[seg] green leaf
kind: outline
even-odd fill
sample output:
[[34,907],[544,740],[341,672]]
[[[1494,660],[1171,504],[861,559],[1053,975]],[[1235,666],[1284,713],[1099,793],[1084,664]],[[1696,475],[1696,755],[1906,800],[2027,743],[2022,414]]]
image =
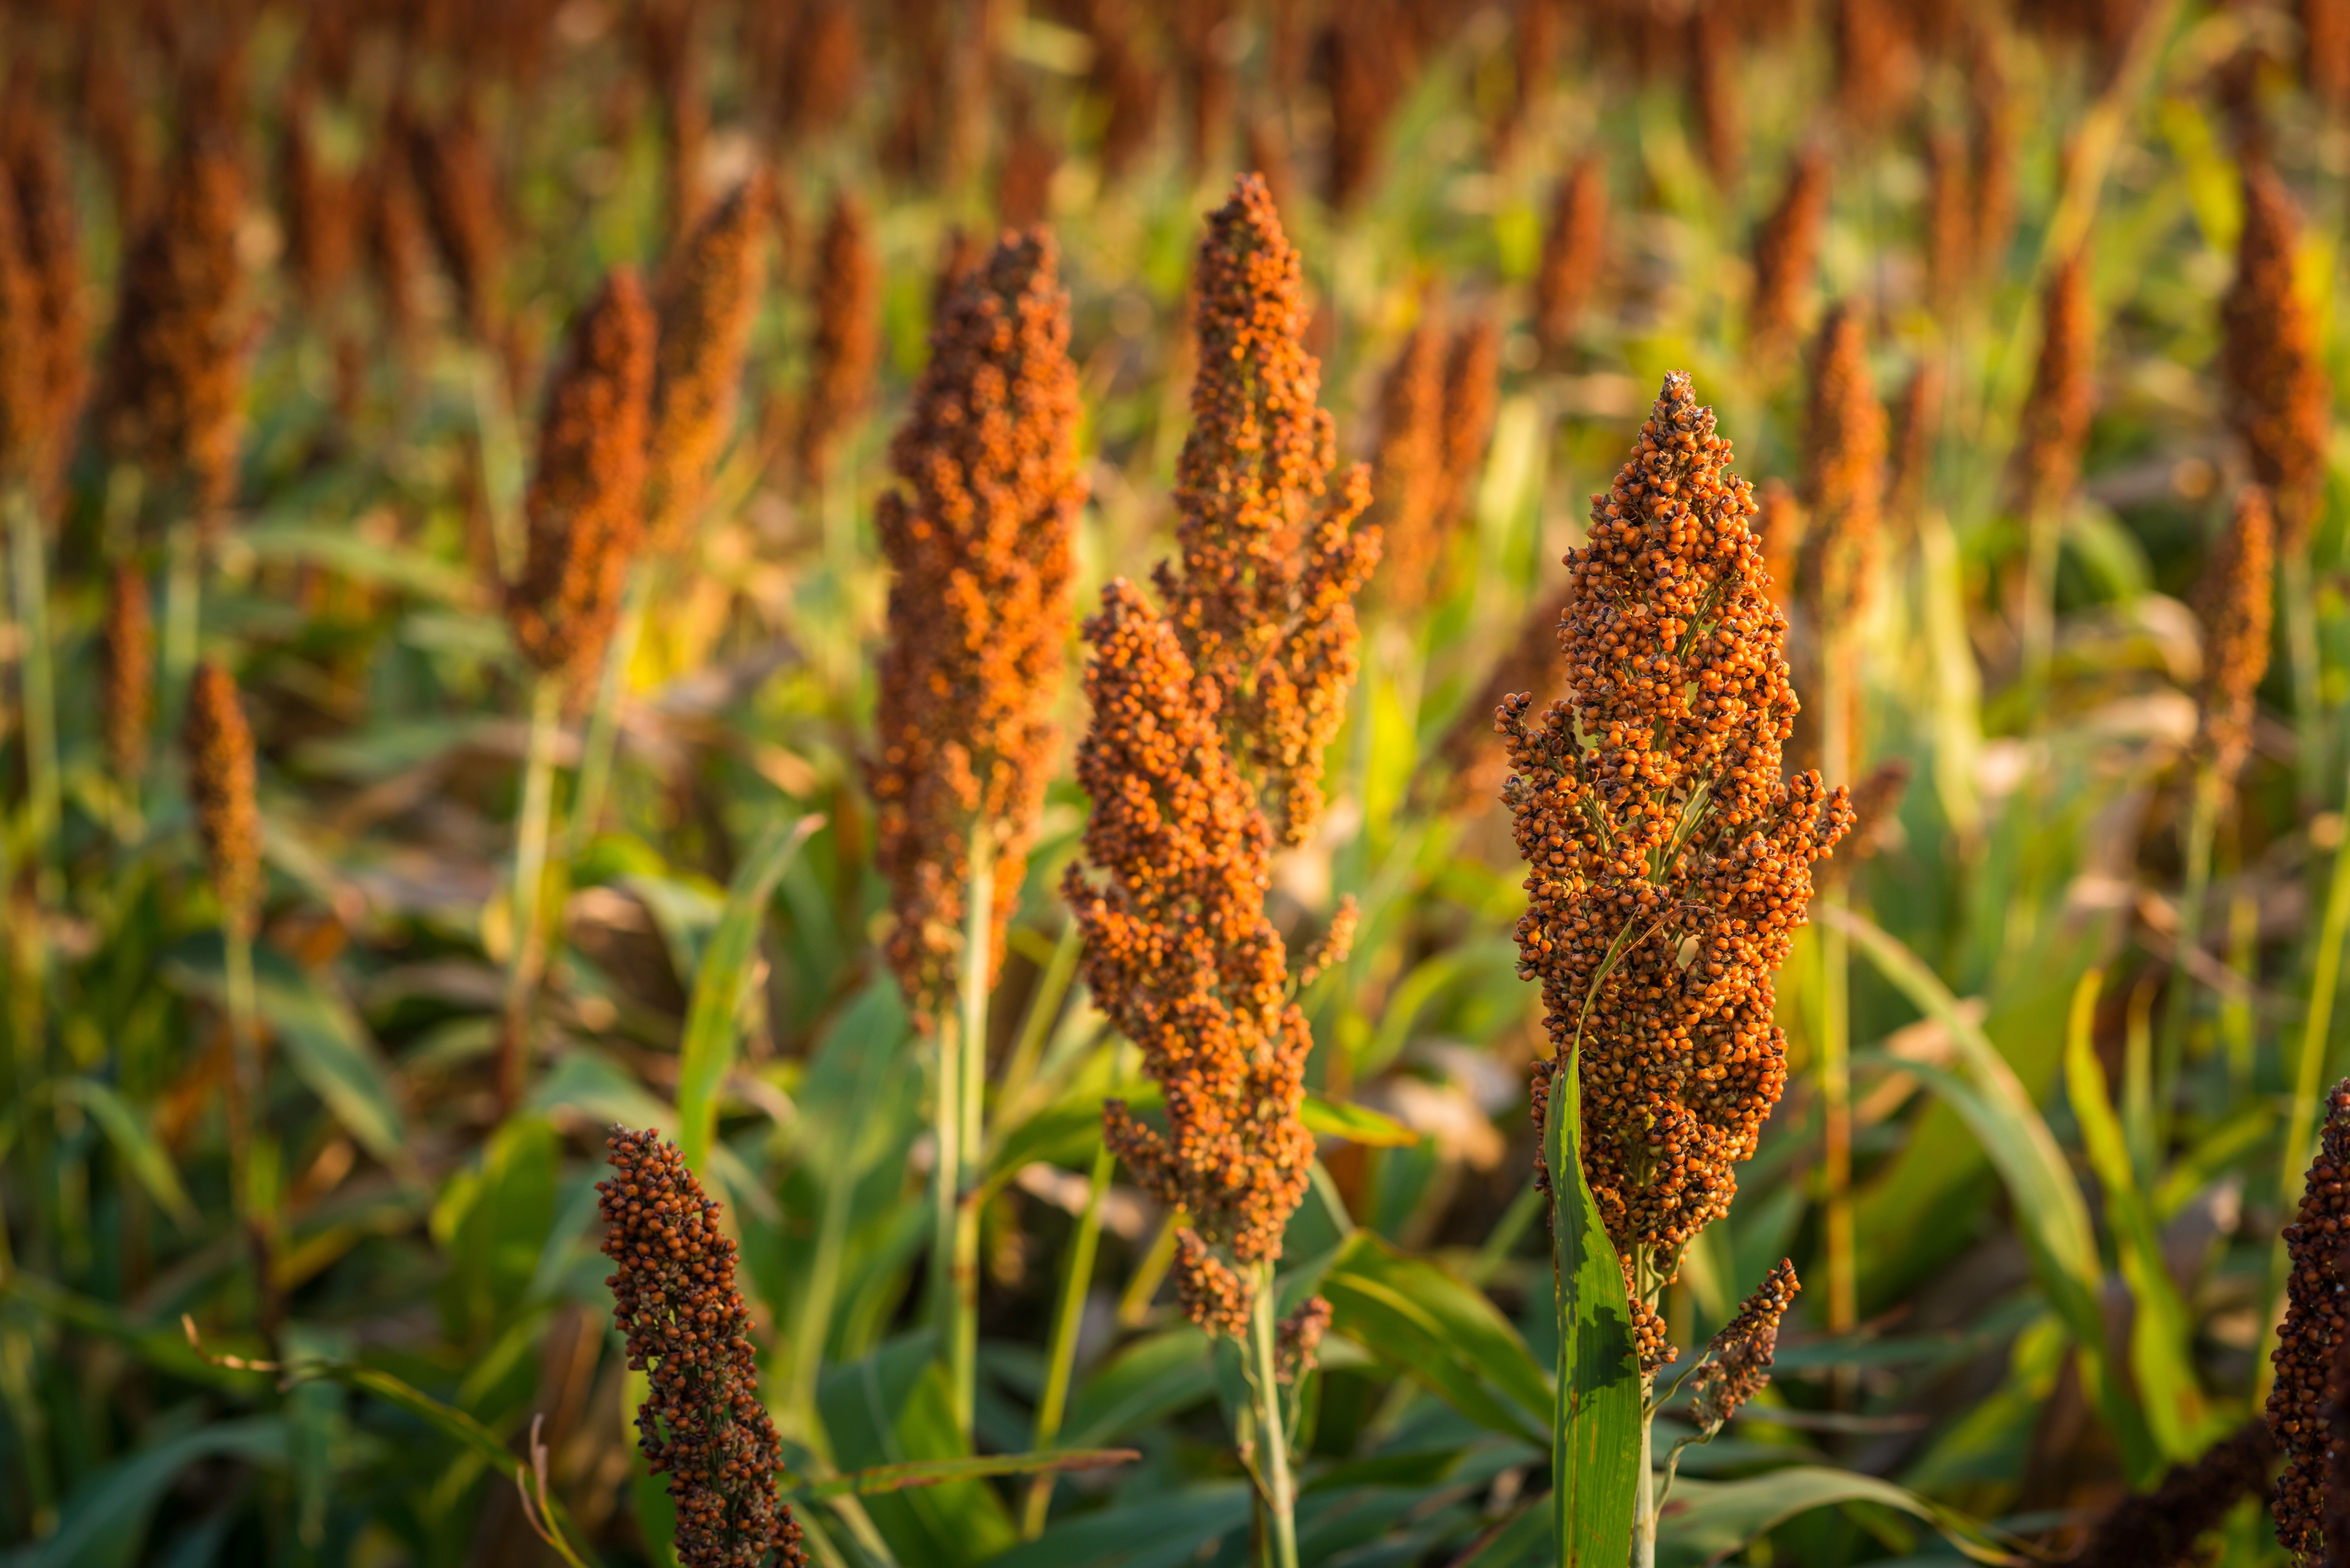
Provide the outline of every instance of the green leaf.
[[720,1096],[734,1059],[738,1040],[737,1021],[749,981],[752,961],[770,897],[791,857],[823,818],[811,815],[767,825],[738,868],[718,923],[696,972],[681,1054],[677,1096],[681,1152],[690,1168],[702,1171],[716,1131]]
[[1320,1135],[1338,1137],[1366,1147],[1378,1147],[1415,1146],[1422,1135],[1378,1111],[1355,1104],[1325,1100],[1310,1094],[1305,1096],[1301,1118],[1308,1130]]
[[[895,1340],[869,1357],[826,1369],[819,1382],[817,1406],[836,1461],[844,1471],[971,1458],[952,1417],[943,1369],[937,1362],[931,1334],[921,1332]],[[986,1561],[1013,1544],[1018,1536],[999,1493],[981,1480],[965,1478],[904,1491],[882,1491],[869,1499],[866,1509],[900,1562],[948,1568]]]
[[1463,1415],[1492,1431],[1546,1443],[1553,1402],[1548,1381],[1517,1331],[1483,1294],[1433,1260],[1399,1252],[1369,1230],[1360,1230],[1343,1244],[1324,1275],[1319,1290],[1333,1308],[1332,1328],[1386,1364],[1418,1379]]
[[1215,1390],[1209,1340],[1200,1330],[1187,1324],[1135,1341],[1120,1349],[1080,1384],[1064,1425],[1062,1439],[1074,1447],[1099,1446],[1211,1399]]
[[1102,1469],[1130,1463],[1142,1458],[1138,1449],[1066,1449],[1010,1455],[983,1455],[945,1459],[913,1461],[862,1469],[852,1473],[804,1481],[785,1488],[785,1497],[874,1496],[958,1480],[1004,1476]]
[[78,1106],[97,1122],[128,1169],[184,1232],[197,1223],[197,1213],[168,1155],[153,1138],[142,1118],[105,1082],[88,1078],[69,1078],[57,1081],[52,1088],[57,1098]]
[[2009,1554],[1991,1549],[1981,1527],[1954,1511],[1932,1503],[1893,1483],[1854,1472],[1823,1467],[1794,1467],[1732,1482],[1678,1481],[1660,1515],[1658,1568],[1699,1568],[1722,1561],[1770,1529],[1811,1509],[1849,1502],[1877,1503],[1934,1524],[1964,1554],[1981,1563],[2014,1562]]
[[[2197,1382],[2191,1360],[2192,1322],[2168,1273],[2153,1217],[2139,1188],[2121,1127],[2108,1100],[2107,1085],[2090,1037],[2103,972],[2094,969],[2082,977],[2071,1009],[2065,1054],[2066,1088],[2090,1161],[2105,1190],[2123,1273],[2137,1301],[2130,1348],[2132,1368],[2150,1428],[2164,1458],[2173,1461],[2193,1459],[2209,1445],[2215,1421]],[[2141,1485],[2153,1477],[2136,1476]]]
[[467,1185],[452,1184],[448,1201],[453,1213],[439,1217],[435,1235],[445,1234],[450,1267],[440,1286],[440,1307],[451,1340],[479,1351],[531,1303],[525,1300],[554,1216],[560,1147],[554,1127],[538,1116],[515,1116],[500,1127],[484,1147],[477,1179]]
[[256,1465],[282,1466],[286,1459],[286,1424],[276,1417],[248,1417],[203,1426],[136,1451],[94,1473],[66,1502],[57,1529],[29,1560],[34,1568],[100,1568],[108,1561],[128,1562],[143,1537],[146,1522],[166,1489],[192,1464],[209,1459],[234,1459]]
[[1551,1179],[1559,1356],[1553,1418],[1553,1517],[1562,1567],[1616,1568],[1628,1559],[1642,1455],[1640,1424],[1644,1395],[1622,1266],[1580,1165],[1580,1074],[1572,1050],[1554,1071],[1544,1125],[1544,1150]]
[[1252,1488],[1244,1481],[1225,1481],[1193,1487],[1137,1503],[1074,1516],[1052,1525],[1038,1538],[990,1561],[988,1568],[1175,1568],[1212,1556],[1213,1542],[1247,1532],[1253,1503]]
[[399,589],[417,597],[463,607],[477,604],[483,597],[477,575],[445,564],[428,553],[374,543],[351,529],[272,519],[265,516],[238,529],[235,541],[261,559],[302,562],[327,567],[342,576]]

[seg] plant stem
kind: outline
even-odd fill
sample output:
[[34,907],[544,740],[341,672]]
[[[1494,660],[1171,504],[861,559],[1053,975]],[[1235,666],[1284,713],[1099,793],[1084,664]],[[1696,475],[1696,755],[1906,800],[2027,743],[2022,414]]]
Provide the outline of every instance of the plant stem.
[[168,734],[175,731],[198,653],[202,583],[199,530],[195,520],[182,515],[169,525],[166,535],[166,571],[161,661],[161,689],[158,711]]
[[2053,652],[2056,580],[2064,518],[2061,503],[2043,502],[2033,505],[2026,520],[2027,536],[2026,576],[2020,621],[2021,678],[2024,700],[2022,720],[2027,725],[2044,700]]
[[1271,1525],[1274,1568],[1299,1568],[1295,1518],[1295,1490],[1278,1379],[1274,1267],[1270,1262],[1254,1264],[1255,1290],[1249,1342],[1245,1353],[1255,1423],[1258,1430],[1258,1481]]
[[951,1400],[959,1430],[969,1430],[958,1383],[954,1380],[958,1293],[953,1272],[960,1216],[959,1184],[962,1167],[961,1051],[957,1021],[941,1020],[935,1033],[938,1076],[934,1085],[932,1127],[935,1148],[933,1179],[933,1230],[930,1262],[932,1324],[940,1338],[939,1354],[950,1375]]
[[[1823,1179],[1828,1278],[1828,1325],[1832,1334],[1848,1334],[1857,1324],[1856,1244],[1851,1190],[1852,1124],[1849,1050],[1849,944],[1842,923],[1831,920],[1821,927],[1822,990],[1819,1074],[1824,1118]],[[1850,784],[1855,769],[1849,646],[1839,627],[1823,640],[1821,753],[1825,780],[1831,786]],[[1819,891],[1821,900],[1840,908],[1847,902],[1848,877],[1834,875]],[[1840,1376],[1835,1386],[1840,1396],[1846,1380]]]
[[[1023,1103],[1033,1084],[1048,1039],[1075,976],[1083,944],[1082,934],[1074,918],[1066,922],[1029,1003],[1021,1032],[1008,1057],[999,1084],[999,1125],[1014,1125],[1024,1108]],[[1003,1124],[1008,1115],[1014,1124]]]
[[1119,1299],[1116,1318],[1121,1329],[1139,1328],[1149,1318],[1151,1303],[1173,1261],[1180,1229],[1186,1221],[1182,1210],[1177,1210],[1166,1215],[1149,1248],[1137,1263]]
[[1653,1376],[1642,1377],[1642,1409],[1632,1538],[1631,1568],[1654,1568],[1657,1544],[1658,1511],[1652,1465],[1652,1438],[1654,1387]]
[[7,514],[19,642],[20,711],[25,741],[28,815],[26,832],[38,905],[49,907],[57,898],[57,846],[61,813],[53,672],[43,539],[29,486],[19,481],[9,484],[4,503]]
[[564,857],[567,863],[577,861],[597,831],[614,766],[618,740],[618,710],[626,693],[628,672],[640,642],[647,608],[652,568],[642,566],[629,579],[617,623],[607,647],[596,699],[586,725],[579,770],[567,827]]
[[2324,797],[2326,772],[2332,761],[2327,753],[2328,726],[2320,685],[2321,663],[2314,617],[2312,566],[2305,545],[2301,549],[2282,554],[2277,564],[2279,597],[2282,600],[2284,640],[2291,675],[2296,736],[2296,783],[2301,814],[2304,818],[2318,809]]
[[2168,1140],[2178,1079],[2182,1070],[2187,1022],[2192,1011],[2195,985],[2188,966],[2201,944],[2203,908],[2209,889],[2214,836],[2225,792],[2224,783],[2207,758],[2197,767],[2191,809],[2183,846],[2185,864],[2168,998],[2156,1057],[2154,1079],[2154,1151],[2157,1158]]
[[973,824],[970,837],[965,928],[958,968],[959,1021],[953,1039],[958,1056],[954,1113],[959,1120],[950,1273],[951,1295],[946,1345],[952,1408],[959,1431],[969,1440],[974,1420],[980,1230],[978,1158],[983,1135],[987,1020],[994,894],[993,832],[984,815]]
[[274,1199],[256,1176],[256,1155],[265,1106],[260,1067],[258,1013],[251,934],[243,917],[234,912],[224,924],[225,992],[232,1054],[224,1094],[231,1148],[233,1204],[251,1248],[262,1328],[275,1359],[280,1315],[274,1270]]
[[[1047,1357],[1047,1377],[1035,1420],[1032,1449],[1039,1452],[1048,1450],[1059,1434],[1074,1371],[1074,1362],[1100,1235],[1102,1201],[1114,1170],[1114,1158],[1106,1141],[1097,1148],[1090,1174],[1087,1200],[1070,1244],[1066,1271],[1051,1328]],[[1055,1477],[1048,1470],[1033,1479],[1021,1520],[1023,1539],[1035,1539],[1046,1524]]]
[[552,814],[554,754],[559,732],[562,684],[559,675],[535,674],[530,690],[530,722],[522,797],[516,826],[510,940],[498,1080],[501,1111],[509,1114],[520,1104],[528,1065],[528,1023],[534,993],[545,964],[546,948],[542,906]]

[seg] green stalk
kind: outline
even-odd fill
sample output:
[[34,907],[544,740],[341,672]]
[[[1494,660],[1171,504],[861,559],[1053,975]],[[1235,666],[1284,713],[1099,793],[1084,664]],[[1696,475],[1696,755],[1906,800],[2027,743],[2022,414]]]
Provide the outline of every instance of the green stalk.
[[940,1340],[939,1354],[951,1376],[951,1399],[960,1430],[969,1429],[958,1384],[953,1381],[958,1292],[953,1272],[959,1224],[959,1182],[962,1167],[961,1053],[957,1021],[941,1020],[936,1031],[937,1073],[932,1108],[932,1132],[934,1144],[933,1198],[933,1231],[930,1260],[931,1316]]
[[[1827,1315],[1832,1334],[1850,1333],[1857,1324],[1857,1269],[1855,1219],[1851,1190],[1852,1120],[1849,1049],[1849,947],[1842,923],[1831,919],[1821,927],[1822,992],[1819,1071],[1824,1118],[1822,1170],[1828,1274]],[[1825,639],[1822,688],[1821,753],[1827,784],[1848,784],[1854,772],[1848,642],[1835,628]],[[1818,891],[1823,902],[1840,908],[1847,902],[1848,879],[1837,875]]]
[[983,1135],[987,1014],[994,891],[993,827],[983,816],[973,825],[969,842],[970,876],[965,890],[966,919],[958,972],[960,1008],[954,1046],[959,1058],[952,1113],[959,1120],[953,1193],[947,1354],[951,1404],[958,1429],[969,1440],[974,1421],[980,1231],[978,1158]]
[[2284,640],[2290,669],[2296,732],[2297,791],[2303,818],[2312,814],[2323,800],[2328,766],[2326,707],[2320,691],[2321,661],[2314,618],[2312,567],[2306,545],[2299,550],[2281,554],[2277,565],[2279,594],[2284,613]]
[[2230,902],[2228,965],[2241,985],[2221,1001],[2220,1031],[2226,1050],[2231,1102],[2239,1102],[2251,1093],[2254,1048],[2253,1019],[2250,1000],[2254,984],[2259,914],[2257,902],[2240,887]]
[[576,863],[596,833],[613,770],[618,742],[618,710],[626,691],[628,671],[639,645],[650,591],[651,568],[641,566],[630,576],[617,624],[608,645],[595,702],[588,719],[577,780],[567,833],[564,860]]
[[1274,1269],[1270,1261],[1253,1265],[1255,1292],[1249,1340],[1244,1349],[1254,1424],[1257,1429],[1257,1481],[1271,1525],[1274,1568],[1299,1568],[1295,1514],[1295,1490],[1278,1379]]
[[2022,686],[2025,700],[2022,722],[2028,726],[2044,699],[2053,656],[2055,587],[2059,562],[2063,515],[2058,503],[2035,503],[2027,518],[2026,578],[2020,628]]
[[256,1157],[263,1136],[260,1124],[265,1106],[260,1065],[258,1015],[251,934],[243,917],[234,912],[224,923],[225,990],[232,1056],[224,1091],[231,1147],[233,1203],[252,1251],[262,1328],[275,1356],[279,1314],[274,1273],[275,1182],[263,1179]]
[[1631,1559],[1632,1568],[1655,1568],[1659,1512],[1652,1465],[1653,1459],[1654,1376],[1642,1376],[1642,1415],[1639,1424],[1639,1454],[1636,1487]]
[[170,524],[166,535],[166,579],[161,654],[161,685],[157,711],[169,733],[177,725],[198,654],[202,580],[199,529],[195,519],[182,516]]
[[1082,933],[1074,918],[1065,923],[1031,1000],[1021,1032],[1009,1055],[1000,1083],[999,1124],[1008,1116],[1017,1122],[1024,1098],[1034,1083],[1045,1045],[1075,976],[1083,944]]
[[38,903],[46,908],[57,898],[57,843],[61,810],[51,642],[47,618],[47,595],[43,541],[29,486],[18,481],[9,485],[5,496],[20,647],[20,708],[25,735],[28,815],[27,836]]
[[509,1115],[520,1102],[528,1066],[528,1020],[534,992],[545,965],[546,947],[542,906],[551,823],[555,747],[559,734],[562,681],[557,674],[535,674],[530,688],[530,722],[522,800],[516,826],[510,937],[498,1080],[501,1110]]
[[[2208,896],[2214,839],[2226,787],[2208,758],[2197,767],[2192,805],[2183,846],[2185,864],[2168,995],[2156,1055],[2153,1088],[2152,1156],[2157,1158],[2168,1143],[2179,1076],[2182,1071],[2187,1022],[2194,1005],[2195,985],[2188,966],[2201,944],[2203,907]],[[2139,1171],[2141,1181],[2151,1180],[2151,1168]]]
[[[1037,1407],[1031,1447],[1036,1452],[1047,1451],[1058,1437],[1074,1374],[1074,1359],[1100,1236],[1102,1202],[1114,1169],[1115,1159],[1106,1141],[1097,1150],[1089,1176],[1087,1202],[1073,1237],[1049,1337],[1046,1382]],[[1042,1532],[1048,1517],[1055,1477],[1050,1470],[1039,1473],[1031,1482],[1022,1517],[1022,1538],[1034,1539]]]

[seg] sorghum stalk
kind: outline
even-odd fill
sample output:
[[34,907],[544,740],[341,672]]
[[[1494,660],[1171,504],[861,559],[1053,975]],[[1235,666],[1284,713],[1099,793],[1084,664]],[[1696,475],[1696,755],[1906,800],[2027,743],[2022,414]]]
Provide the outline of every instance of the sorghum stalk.
[[[1570,692],[1531,721],[1532,696],[1513,693],[1495,716],[1514,767],[1505,793],[1528,873],[1529,909],[1518,924],[1522,976],[1540,979],[1552,1054],[1534,1083],[1537,1121],[1549,1115],[1556,1073],[1578,1073],[1581,1167],[1626,1277],[1647,1427],[1655,1413],[1653,1375],[1674,1357],[1657,1305],[1696,1232],[1730,1208],[1736,1163],[1749,1157],[1785,1079],[1783,1034],[1773,1021],[1774,970],[1784,961],[1811,898],[1812,867],[1851,826],[1848,796],[1809,772],[1782,780],[1779,758],[1797,711],[1783,652],[1785,620],[1767,597],[1751,486],[1729,472],[1730,447],[1678,371],[1666,383],[1610,493],[1593,497],[1590,543],[1566,556],[1574,596],[1558,631]],[[1644,1496],[1634,1521],[1635,1562],[1653,1553],[1655,1511]]]
[[[1818,336],[1805,440],[1803,501],[1808,514],[1804,578],[1818,651],[1821,683],[1820,758],[1822,780],[1832,787],[1849,787],[1856,781],[1860,753],[1853,631],[1864,607],[1880,524],[1887,439],[1885,417],[1871,381],[1865,329],[1849,306],[1832,309]],[[1823,1156],[1830,1330],[1848,1334],[1857,1324],[1857,1264],[1851,1187],[1852,1122],[1851,1116],[1848,940],[1840,923],[1830,921],[1820,933],[1823,988],[1819,1069],[1824,1116]],[[1839,877],[1819,890],[1818,897],[1840,906],[1848,895],[1848,881]]]
[[[1074,1374],[1074,1362],[1100,1236],[1102,1202],[1115,1170],[1115,1157],[1106,1139],[1097,1147],[1089,1173],[1087,1202],[1066,1251],[1061,1293],[1056,1300],[1048,1339],[1045,1383],[1037,1405],[1032,1433],[1032,1451],[1045,1452],[1058,1437]],[[1055,1476],[1047,1470],[1033,1480],[1024,1505],[1021,1526],[1024,1540],[1040,1535],[1048,1519]]]
[[886,949],[918,1026],[936,1042],[933,1305],[958,1422],[969,1430],[975,1376],[978,1251],[977,1177],[983,1138],[987,1004],[1033,841],[1057,732],[1049,714],[1066,656],[1074,522],[1084,492],[1076,463],[1076,372],[1067,355],[1067,307],[1050,237],[1034,231],[1008,236],[949,289],[931,337],[931,358],[890,454],[900,484],[881,499],[876,524],[894,575],[889,599],[889,641],[881,663],[880,752],[873,774],[879,860],[898,922]]
[[2173,961],[2153,1078],[2154,1141],[2158,1152],[2167,1144],[2195,989],[2189,961],[2200,950],[2214,841],[2221,811],[2250,751],[2257,689],[2267,669],[2270,645],[2275,524],[2269,497],[2259,486],[2249,486],[2239,495],[2232,516],[2199,583],[2198,606],[2205,628],[2201,725],[2194,751],[2191,804],[2182,843],[2183,874]]
[[525,557],[520,576],[504,589],[509,628],[529,670],[529,738],[516,833],[513,912],[498,1075],[500,1102],[509,1111],[519,1102],[527,1071],[529,1008],[546,955],[541,904],[552,812],[554,755],[565,693],[601,660],[641,535],[648,410],[653,369],[654,321],[633,273],[619,268],[577,317],[550,386],[526,504]]

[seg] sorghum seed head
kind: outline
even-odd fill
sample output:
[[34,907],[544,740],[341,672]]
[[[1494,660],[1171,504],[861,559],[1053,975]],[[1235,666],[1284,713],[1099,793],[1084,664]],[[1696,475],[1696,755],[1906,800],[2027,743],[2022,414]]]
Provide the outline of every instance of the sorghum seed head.
[[88,322],[83,298],[83,275],[69,174],[59,129],[32,92],[16,93],[0,125],[8,184],[13,188],[17,243],[34,280],[40,346],[36,383],[36,481],[52,482],[69,454],[71,431],[85,394]]
[[2203,1537],[2219,1528],[2239,1500],[2262,1490],[2277,1449],[2265,1421],[2254,1417],[2194,1460],[2172,1465],[2153,1491],[2127,1494],[2106,1514],[2074,1563],[2075,1568],[2186,1568],[2207,1560],[2195,1551]]
[[677,1507],[676,1552],[681,1568],[759,1568],[775,1550],[774,1568],[806,1568],[800,1530],[778,1493],[781,1444],[759,1393],[749,1311],[735,1284],[736,1247],[717,1226],[722,1205],[708,1198],[676,1148],[655,1133],[615,1127],[606,1144],[613,1176],[596,1184],[606,1232],[601,1248],[618,1268],[607,1280],[629,1370],[647,1373],[650,1394],[636,1416],[639,1445],[654,1474],[668,1475],[667,1490]]
[[1445,363],[1441,452],[1441,486],[1436,517],[1438,528],[1450,533],[1466,517],[1471,500],[1471,491],[1491,439],[1499,397],[1502,338],[1500,323],[1490,311],[1481,311],[1452,335]]
[[1758,1395],[1769,1380],[1781,1319],[1801,1287],[1791,1262],[1782,1259],[1710,1344],[1707,1362],[1696,1375],[1691,1417],[1701,1431],[1718,1431],[1743,1405]]
[[1565,666],[1558,629],[1571,602],[1571,586],[1538,599],[1526,612],[1478,691],[1463,707],[1440,743],[1437,755],[1449,781],[1444,799],[1451,811],[1493,803],[1510,766],[1507,753],[1495,739],[1495,718],[1502,704],[1512,692],[1534,692],[1543,701],[1565,685]]
[[225,927],[250,932],[258,909],[261,891],[261,829],[255,799],[255,742],[232,677],[218,665],[206,660],[197,668],[189,689],[183,738],[188,765],[188,785],[196,826]]
[[2220,367],[2229,420],[2247,450],[2254,477],[2270,491],[2277,515],[2281,549],[2290,556],[2304,549],[2319,507],[2332,417],[2330,390],[2317,354],[2314,324],[2293,282],[2301,224],[2290,193],[2273,171],[2255,160],[2243,168],[2244,216],[2239,242],[2236,276],[2221,306],[2223,337]]
[[2257,486],[2246,486],[2238,497],[2230,522],[2214,547],[2197,588],[2196,607],[2204,628],[2200,743],[2222,777],[2232,780],[2250,753],[2257,690],[2268,666],[2272,618],[2272,579],[2275,553],[2275,521],[2266,492]]
[[2078,252],[2060,265],[2048,280],[2043,297],[2041,346],[2032,384],[2020,421],[2015,468],[2025,510],[2030,514],[2063,505],[2076,485],[2095,402],[2094,319],[2086,254]]
[[499,296],[505,244],[503,199],[490,145],[470,98],[442,123],[429,126],[420,120],[410,120],[410,158],[423,201],[423,212],[460,302],[466,326],[478,340],[491,341],[500,322]]
[[2350,1232],[2350,1079],[2332,1089],[2316,1155],[2309,1169],[2296,1220],[2282,1231],[2288,1262],[2285,1311],[2271,1358],[2275,1373],[2266,1408],[2268,1428],[2286,1460],[2270,1502],[2280,1542],[2299,1562],[2320,1560],[2326,1548],[2322,1531],[2333,1477],[2332,1430],[2338,1400],[2334,1374],[2345,1337],[2344,1237]]
[[1856,310],[1841,302],[1827,314],[1817,337],[1805,430],[1801,497],[1807,512],[1805,587],[1814,626],[1823,633],[1856,617],[1863,609],[1881,524],[1887,435],[1885,412],[1876,395],[1868,361],[1866,331]]
[[1382,543],[1379,595],[1389,606],[1407,613],[1422,604],[1443,546],[1435,514],[1441,501],[1445,350],[1443,331],[1430,308],[1409,335],[1382,380],[1378,400],[1378,433],[1373,467],[1373,505],[1368,515],[1378,528]]
[[121,561],[113,569],[102,636],[105,679],[103,690],[103,725],[108,758],[119,784],[133,786],[145,770],[152,713],[154,649],[148,587],[144,575],[135,564]]
[[286,101],[280,145],[279,193],[285,218],[286,256],[288,271],[306,308],[315,316],[324,316],[349,273],[358,253],[359,192],[351,175],[330,167],[318,144],[312,121],[317,110],[307,82],[297,80]]
[[775,200],[773,183],[763,171],[747,180],[703,218],[672,261],[661,286],[651,403],[645,510],[648,547],[657,555],[673,554],[688,538],[714,466],[731,431],[764,271],[765,240]]
[[870,780],[877,810],[877,862],[889,884],[897,924],[886,949],[914,1014],[927,1028],[951,1003],[968,912],[972,834],[983,833],[993,872],[989,965],[1000,965],[1004,930],[1017,902],[1059,736],[1052,718],[1073,617],[1070,598],[1075,520],[1085,493],[1077,461],[1078,377],[1068,355],[1068,307],[1051,237],[1040,230],[1009,234],[951,291],[931,333],[931,355],[890,455],[899,483],[879,503],[876,525],[893,575],[889,601],[889,639],[879,668],[879,753]]
[[798,464],[803,483],[817,484],[828,472],[837,443],[862,415],[870,395],[879,348],[880,273],[872,251],[864,207],[845,191],[837,195],[819,244],[816,323],[811,346],[812,366],[798,431]]
[[1565,350],[1594,290],[1605,256],[1608,199],[1605,165],[1596,154],[1586,154],[1576,162],[1556,192],[1534,282],[1534,331],[1544,354],[1555,357]]
[[1689,20],[1689,95],[1699,151],[1719,192],[1728,192],[1735,190],[1742,165],[1743,119],[1738,89],[1737,38],[1729,6],[1705,3],[1693,9]]
[[1886,485],[1886,509],[1894,519],[1914,525],[1922,512],[1942,417],[1943,377],[1939,360],[1926,358],[1918,364],[1903,389],[1893,417],[1891,466]]
[[1753,284],[1748,316],[1749,340],[1767,358],[1783,349],[1798,327],[1813,281],[1829,199],[1829,163],[1824,151],[1809,146],[1794,157],[1781,199],[1755,231],[1752,257]]

